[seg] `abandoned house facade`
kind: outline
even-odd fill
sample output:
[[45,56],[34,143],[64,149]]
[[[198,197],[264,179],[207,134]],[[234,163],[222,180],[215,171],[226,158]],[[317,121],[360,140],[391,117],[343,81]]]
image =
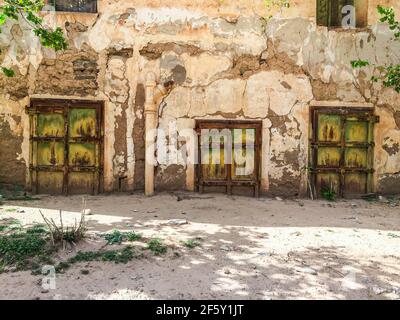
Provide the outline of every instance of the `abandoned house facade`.
[[[335,0],[291,0],[290,7],[282,10],[266,8],[264,0],[112,0],[55,1],[55,11],[42,11],[47,24],[62,27],[69,44],[68,50],[56,53],[42,46],[24,21],[4,24],[0,37],[0,65],[13,68],[15,76],[10,79],[0,74],[0,184],[20,186],[35,193],[94,193],[126,191],[144,191],[149,195],[161,190],[219,190],[231,192],[280,195],[318,195],[323,188],[332,188],[338,195],[351,196],[377,192],[387,194],[400,193],[400,96],[392,89],[369,80],[374,73],[374,66],[358,70],[352,68],[351,61],[362,59],[377,65],[399,64],[400,45],[387,25],[378,23],[377,4],[392,6],[400,13],[400,1],[378,0],[343,1]],[[342,28],[343,5],[354,5],[356,28]],[[233,133],[229,145],[224,137],[211,140],[201,134],[209,131]],[[215,152],[222,156],[216,163],[211,159]],[[246,160],[241,163],[235,159],[244,153]],[[245,145],[253,146],[250,151],[241,152]],[[243,174],[236,174],[241,167],[245,169]],[[235,150],[227,156],[226,149]]]

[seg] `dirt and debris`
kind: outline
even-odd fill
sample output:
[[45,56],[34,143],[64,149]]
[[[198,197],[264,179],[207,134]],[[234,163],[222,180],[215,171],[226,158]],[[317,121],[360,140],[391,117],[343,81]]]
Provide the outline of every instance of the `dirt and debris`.
[[[137,194],[86,197],[86,206],[94,214],[88,217],[90,237],[70,252],[58,252],[58,258],[66,260],[80,251],[96,251],[105,246],[105,239],[95,235],[117,229],[123,232],[134,231],[141,234],[144,239],[159,239],[152,244],[155,251],[168,248],[165,254],[156,255],[135,243],[135,250],[142,253],[125,264],[97,261],[73,263],[65,273],[56,274],[56,288],[44,293],[39,281],[44,276],[21,272],[0,275],[1,286],[0,299],[99,299],[343,299],[400,299],[399,291],[400,285],[399,253],[400,241],[400,216],[398,208],[392,208],[382,201],[344,200],[335,202],[335,208],[326,206],[326,201],[302,200],[303,208],[296,201],[288,199],[252,198],[212,194],[193,196],[189,194],[179,193],[185,201],[177,201],[177,196],[172,194],[162,194],[149,198]],[[81,196],[61,197],[44,196],[38,201],[6,201],[0,208],[0,219],[17,219],[23,226],[40,222],[39,207],[47,217],[56,219],[60,208],[64,210],[64,223],[72,223],[80,214],[82,200]],[[181,212],[186,212],[185,218],[189,223],[177,226],[168,224]],[[200,246],[191,245],[201,237]]]

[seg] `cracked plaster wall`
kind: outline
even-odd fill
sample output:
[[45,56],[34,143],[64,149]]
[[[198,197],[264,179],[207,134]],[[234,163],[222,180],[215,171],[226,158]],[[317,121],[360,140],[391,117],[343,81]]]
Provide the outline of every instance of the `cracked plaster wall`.
[[[176,120],[178,129],[194,128],[196,119],[254,119],[263,121],[262,186],[264,192],[289,195],[302,194],[306,191],[306,168],[308,160],[309,114],[310,104],[315,100],[326,100],[338,106],[343,103],[372,104],[381,119],[375,130],[375,182],[377,190],[383,192],[400,192],[400,155],[398,146],[400,142],[399,114],[400,108],[398,94],[377,84],[371,85],[366,82],[374,70],[356,73],[351,69],[350,61],[360,58],[381,64],[397,63],[400,43],[391,41],[393,36],[385,25],[376,25],[357,31],[332,30],[314,25],[315,5],[313,1],[299,1],[280,17],[266,22],[262,17],[267,16],[263,6],[253,1],[226,1],[222,6],[216,1],[169,1],[100,1],[99,14],[57,14],[55,19],[45,15],[46,21],[64,27],[70,45],[67,51],[57,54],[41,47],[26,25],[7,24],[0,35],[1,60],[3,66],[15,65],[16,76],[10,80],[0,75],[0,117],[2,141],[11,136],[6,157],[2,147],[1,162],[15,159],[16,177],[0,175],[1,183],[29,182],[29,137],[28,118],[23,110],[30,97],[56,97],[105,100],[105,130],[104,189],[109,191],[141,189],[143,185],[144,152],[143,135],[144,82],[147,72],[154,72],[161,83],[174,79],[175,87],[165,100],[166,104],[159,119],[159,127],[167,132],[170,120]],[[175,166],[159,166],[156,170],[156,189],[193,189],[194,169],[179,161]],[[377,20],[373,13],[377,1],[370,0],[370,23]],[[179,153],[171,155],[179,160]]]

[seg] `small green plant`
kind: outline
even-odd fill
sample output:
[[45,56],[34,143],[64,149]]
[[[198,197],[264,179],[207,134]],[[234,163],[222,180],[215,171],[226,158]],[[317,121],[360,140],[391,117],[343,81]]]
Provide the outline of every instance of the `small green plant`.
[[[355,60],[350,62],[353,69],[364,68],[370,66],[375,69],[374,74],[370,79],[372,83],[382,81],[384,87],[392,88],[398,93],[400,93],[400,64],[380,65],[375,65],[371,62],[364,60]],[[377,8],[380,17],[379,21],[383,23],[387,23],[390,29],[393,33],[393,41],[400,41],[400,22],[397,20],[395,11],[393,7],[384,7],[380,5]]]
[[142,235],[138,233],[136,233],[132,231],[133,232],[129,232],[125,233],[125,236],[127,240],[131,242],[138,241],[142,239]]
[[50,261],[49,256],[53,251],[47,246],[48,238],[46,234],[40,233],[34,233],[24,230],[13,233],[0,236],[0,264],[3,271],[7,268],[13,267],[17,270],[26,270],[34,268],[40,263]]
[[[286,9],[290,8],[290,0],[264,0],[264,4],[267,9],[270,10],[274,8],[278,8],[280,12],[280,14],[282,14],[284,9]],[[272,16],[268,17],[271,18]]]
[[26,233],[31,234],[48,234],[48,230],[47,230],[45,225],[44,225],[38,224],[40,225],[35,225],[31,227],[29,227],[26,231]]
[[388,237],[393,238],[400,238],[400,235],[394,234],[395,233],[390,233],[389,232]]
[[[67,49],[68,45],[61,28],[59,27],[52,29],[48,26],[43,24],[44,20],[40,13],[45,4],[44,0],[2,0],[0,6],[0,33],[2,32],[1,27],[8,21],[18,21],[21,17],[26,24],[30,27],[34,35],[38,37],[42,46],[58,51]],[[15,72],[11,69],[4,67],[0,67],[1,72],[7,77],[11,77],[15,75]]]
[[135,257],[133,250],[131,246],[127,246],[122,249],[117,250],[97,251],[88,251],[84,252],[80,251],[73,257],[64,262],[60,262],[56,267],[56,272],[62,272],[70,268],[72,264],[82,262],[103,261],[105,262],[124,263],[124,264],[130,261]]
[[141,235],[132,231],[133,232],[122,232],[116,229],[111,232],[111,233],[103,235],[104,239],[107,241],[107,245],[121,244],[124,240],[130,241],[131,242],[140,240],[142,237]]
[[128,246],[120,250],[116,250],[106,251],[102,253],[101,258],[102,261],[106,261],[118,263],[126,263],[130,261],[134,258],[134,253],[133,255],[132,247]]
[[156,238],[148,242],[147,247],[150,251],[152,251],[154,255],[161,255],[166,253],[167,251],[167,246],[164,245],[162,239]]
[[332,188],[327,187],[323,187],[321,190],[321,196],[325,199],[329,201],[335,201],[337,196],[335,190],[331,187]]
[[189,240],[185,241],[184,240],[183,245],[186,247],[190,249],[193,249],[201,245],[197,240],[191,239]]

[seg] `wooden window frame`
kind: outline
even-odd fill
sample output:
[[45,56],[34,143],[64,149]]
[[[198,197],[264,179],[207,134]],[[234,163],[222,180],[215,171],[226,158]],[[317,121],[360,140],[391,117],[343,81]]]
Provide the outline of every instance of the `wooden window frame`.
[[[210,186],[221,186],[226,187],[226,193],[230,195],[232,194],[232,188],[236,186],[249,186],[254,188],[254,197],[259,197],[261,182],[261,162],[262,140],[262,121],[232,120],[196,120],[196,132],[200,138],[202,129],[255,129],[254,160],[255,178],[250,180],[233,180],[232,177],[231,170],[232,164],[226,164],[227,180],[211,180],[203,178],[202,169],[202,164],[200,163],[196,165],[196,182],[197,190],[201,193],[205,192],[205,187]],[[201,151],[201,140],[199,137],[198,142],[198,151],[200,162],[202,158]]]

